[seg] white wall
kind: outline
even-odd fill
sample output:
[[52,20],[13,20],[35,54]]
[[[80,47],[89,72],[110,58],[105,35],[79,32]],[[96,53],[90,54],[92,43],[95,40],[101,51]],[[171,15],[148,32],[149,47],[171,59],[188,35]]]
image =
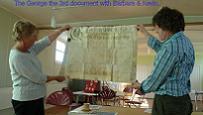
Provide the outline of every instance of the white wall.
[[8,108],[12,107],[11,106],[11,102],[12,92],[11,94],[12,90],[12,87],[8,87],[6,88],[0,88],[0,110]]
[[0,33],[0,68],[0,110],[6,108],[10,107],[11,105],[11,99],[12,93],[11,83],[12,85],[11,79],[9,67],[8,61],[8,57],[10,49],[12,46],[14,42],[11,37],[12,25],[13,25],[15,21],[21,19],[0,8],[0,26],[1,24]]
[[14,43],[14,41],[11,37],[12,29],[12,25],[16,22],[14,21],[21,19],[17,17],[13,15],[12,15],[0,8],[0,26],[1,24],[0,33],[0,64],[0,88],[2,87],[6,87],[11,86],[12,83],[11,82],[10,72],[9,68],[8,59],[10,49]]

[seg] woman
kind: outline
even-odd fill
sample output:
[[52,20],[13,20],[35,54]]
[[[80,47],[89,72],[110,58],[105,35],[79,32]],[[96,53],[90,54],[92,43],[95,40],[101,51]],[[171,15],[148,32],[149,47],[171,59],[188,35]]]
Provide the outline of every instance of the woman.
[[11,73],[13,84],[13,89],[12,104],[16,115],[44,115],[44,109],[43,98],[45,97],[46,93],[46,88],[45,83],[54,80],[61,82],[65,80],[65,76],[50,76],[43,74],[41,65],[39,59],[37,58],[37,54],[38,54],[45,48],[51,44],[62,32],[70,29],[71,27],[67,25],[61,28],[49,35],[39,40],[37,38],[38,34],[38,30],[37,29],[34,25],[29,22],[28,22],[19,21],[14,24],[13,33],[13,37],[16,41],[16,43],[13,47],[10,52],[9,58],[9,62]]

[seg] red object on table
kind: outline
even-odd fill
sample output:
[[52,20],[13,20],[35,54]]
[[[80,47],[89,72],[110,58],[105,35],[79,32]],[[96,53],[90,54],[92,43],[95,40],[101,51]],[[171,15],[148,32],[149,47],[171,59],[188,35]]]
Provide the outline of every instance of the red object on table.
[[84,90],[84,92],[89,93],[95,93],[98,89],[99,91],[99,82],[96,80],[86,80],[86,84]]

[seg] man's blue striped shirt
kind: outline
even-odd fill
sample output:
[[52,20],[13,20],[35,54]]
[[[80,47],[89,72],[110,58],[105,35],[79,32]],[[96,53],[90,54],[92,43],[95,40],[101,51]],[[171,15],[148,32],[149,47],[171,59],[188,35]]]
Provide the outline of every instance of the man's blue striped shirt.
[[190,40],[185,36],[183,32],[178,32],[163,42],[158,41],[157,39],[151,36],[148,41],[148,45],[156,52],[156,58],[155,60],[153,69],[150,76],[145,80],[141,83],[141,89],[144,93],[155,92],[155,94],[164,95],[177,96],[181,96],[189,93],[191,89],[190,79],[190,75],[193,69],[195,58],[194,49],[192,44]]

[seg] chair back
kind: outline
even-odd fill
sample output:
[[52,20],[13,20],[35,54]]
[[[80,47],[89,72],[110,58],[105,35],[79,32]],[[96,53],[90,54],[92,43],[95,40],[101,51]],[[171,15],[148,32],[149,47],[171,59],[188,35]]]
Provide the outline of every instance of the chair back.
[[50,94],[46,99],[46,104],[57,105],[68,105],[72,104],[73,98],[73,94],[71,90],[67,88],[64,88],[60,91],[56,91]]
[[102,91],[99,92],[99,97],[105,99],[114,99],[112,98],[116,97],[116,92],[111,89],[110,88],[107,82],[106,81],[106,85],[105,86],[103,81]]
[[57,105],[67,105],[71,104],[71,100],[70,97],[66,92],[62,91],[56,91],[52,93],[46,98],[46,104]]

